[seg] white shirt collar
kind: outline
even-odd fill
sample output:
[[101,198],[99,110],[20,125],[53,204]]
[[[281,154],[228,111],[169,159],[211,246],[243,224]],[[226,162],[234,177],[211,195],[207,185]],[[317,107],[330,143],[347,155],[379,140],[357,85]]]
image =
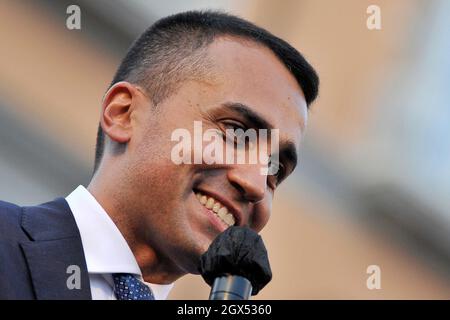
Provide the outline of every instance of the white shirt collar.
[[[126,241],[115,224],[106,212],[86,188],[80,185],[66,198],[80,232],[84,253],[89,274],[96,274],[129,273],[137,275],[143,282],[141,271],[133,254]],[[167,299],[166,298],[174,284],[165,285],[146,283],[152,290],[157,300]]]

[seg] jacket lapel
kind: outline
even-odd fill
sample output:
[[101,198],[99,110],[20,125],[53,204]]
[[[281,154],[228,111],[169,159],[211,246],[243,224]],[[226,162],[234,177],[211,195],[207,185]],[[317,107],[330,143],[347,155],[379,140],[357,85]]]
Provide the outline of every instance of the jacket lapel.
[[59,198],[54,201],[34,207],[24,207],[21,220],[22,227],[31,240],[20,244],[28,264],[32,282],[37,299],[91,299],[90,284],[80,235],[75,220],[65,199]]

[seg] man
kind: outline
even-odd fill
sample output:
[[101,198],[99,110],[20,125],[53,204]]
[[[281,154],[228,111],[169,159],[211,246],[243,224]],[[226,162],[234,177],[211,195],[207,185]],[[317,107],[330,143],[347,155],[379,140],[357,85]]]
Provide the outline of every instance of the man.
[[[270,217],[272,200],[277,187],[295,168],[299,146],[307,124],[307,108],[318,94],[318,78],[314,70],[297,51],[284,41],[250,23],[231,15],[209,11],[182,13],[162,19],[143,33],[129,49],[103,99],[97,141],[94,173],[87,189],[81,186],[67,197],[33,207],[21,207],[4,202],[0,202],[0,299],[165,299],[174,281],[188,273],[198,274],[199,258],[217,235],[231,225],[247,226],[258,232],[266,225]],[[279,129],[278,151],[279,168],[275,174],[261,175],[262,163],[175,163],[171,157],[173,145],[171,137],[175,130],[183,128],[192,132],[194,121],[200,121],[204,130],[212,129],[227,136],[229,129]],[[265,142],[258,138],[258,148]]]

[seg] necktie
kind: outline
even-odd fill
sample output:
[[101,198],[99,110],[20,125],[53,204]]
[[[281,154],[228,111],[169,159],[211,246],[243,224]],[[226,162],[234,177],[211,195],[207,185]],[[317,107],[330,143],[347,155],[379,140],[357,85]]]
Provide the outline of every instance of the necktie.
[[134,276],[134,275],[126,273],[118,273],[112,275],[114,282],[114,292],[118,300],[155,300],[152,292],[150,288]]

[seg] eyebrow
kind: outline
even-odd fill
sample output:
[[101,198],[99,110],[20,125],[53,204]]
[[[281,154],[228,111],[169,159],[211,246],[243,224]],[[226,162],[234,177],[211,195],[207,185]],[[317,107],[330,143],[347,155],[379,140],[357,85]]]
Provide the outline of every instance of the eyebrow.
[[[225,102],[222,106],[235,112],[240,114],[248,122],[258,129],[274,129],[274,126],[270,123],[262,116],[256,112],[250,107],[244,104],[236,102]],[[283,158],[287,160],[292,165],[292,169],[290,172],[294,171],[298,161],[297,150],[295,143],[289,140],[280,144],[280,151],[279,153],[280,159]]]
[[230,109],[238,113],[242,116],[249,122],[253,124],[257,129],[272,129],[275,127],[274,126],[264,119],[265,118],[253,110],[248,106],[244,104],[235,102],[227,102],[222,105],[222,106],[228,109]]

